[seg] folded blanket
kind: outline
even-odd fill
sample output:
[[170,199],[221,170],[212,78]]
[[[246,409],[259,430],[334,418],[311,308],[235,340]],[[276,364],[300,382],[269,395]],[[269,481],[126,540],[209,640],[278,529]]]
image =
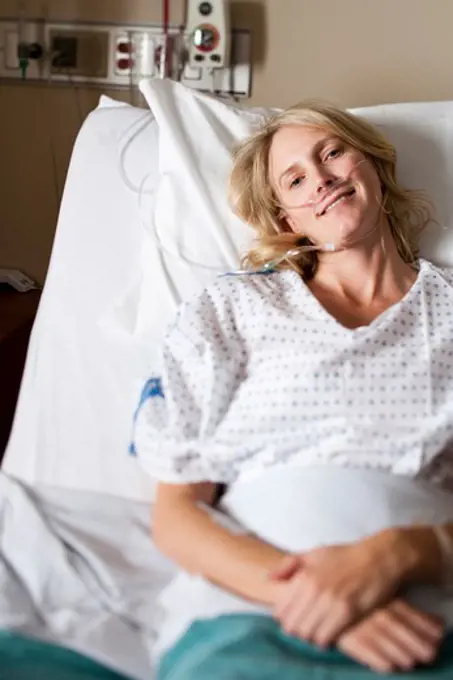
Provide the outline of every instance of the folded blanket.
[[335,649],[323,650],[285,634],[270,616],[233,614],[217,617],[216,619],[196,621],[174,647],[170,649],[162,659],[157,680],[276,680],[364,680],[371,680],[384,677],[396,680],[451,680],[453,676],[453,635],[448,635],[444,642],[439,656],[434,666],[419,668],[410,673],[378,674],[356,663]]

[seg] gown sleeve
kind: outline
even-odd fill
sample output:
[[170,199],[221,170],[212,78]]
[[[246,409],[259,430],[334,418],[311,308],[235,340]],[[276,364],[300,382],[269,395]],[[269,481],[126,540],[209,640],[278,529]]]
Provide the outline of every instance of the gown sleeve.
[[153,477],[168,483],[193,483],[205,481],[228,483],[232,481],[232,466],[228,462],[232,454],[230,447],[215,436],[231,405],[246,374],[247,356],[245,345],[236,327],[233,302],[226,296],[214,296],[205,290],[195,301],[181,305],[175,322],[166,334],[161,351],[160,374],[150,377],[146,383],[135,415],[133,449],[145,470]]

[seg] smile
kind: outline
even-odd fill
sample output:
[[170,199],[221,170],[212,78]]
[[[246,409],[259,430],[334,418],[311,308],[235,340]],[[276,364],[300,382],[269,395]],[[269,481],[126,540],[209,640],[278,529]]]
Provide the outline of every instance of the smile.
[[338,205],[348,199],[352,197],[355,193],[355,189],[351,189],[346,192],[341,194],[330,203],[317,215],[318,217],[322,216],[326,214]]

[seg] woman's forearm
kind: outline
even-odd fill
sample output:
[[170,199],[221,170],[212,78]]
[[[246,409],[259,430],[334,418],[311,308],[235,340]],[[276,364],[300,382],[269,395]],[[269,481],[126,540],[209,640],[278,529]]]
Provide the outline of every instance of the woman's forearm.
[[226,590],[257,603],[272,606],[281,587],[279,583],[271,581],[268,574],[280,566],[284,553],[252,536],[244,535],[235,535],[215,522],[204,508],[185,500],[179,502],[174,500],[165,507],[157,505],[154,526],[154,538],[159,548],[169,557],[189,572],[200,575]]

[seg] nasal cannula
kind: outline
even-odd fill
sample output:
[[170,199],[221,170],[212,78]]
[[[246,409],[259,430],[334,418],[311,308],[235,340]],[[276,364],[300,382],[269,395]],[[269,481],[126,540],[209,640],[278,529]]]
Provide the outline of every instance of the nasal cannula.
[[303,245],[289,249],[277,258],[264,264],[260,267],[255,269],[240,269],[229,272],[225,275],[229,276],[250,275],[271,273],[283,261],[302,254],[306,252],[318,251],[329,252],[334,252],[336,249],[334,243],[324,243],[326,244],[314,245]]

